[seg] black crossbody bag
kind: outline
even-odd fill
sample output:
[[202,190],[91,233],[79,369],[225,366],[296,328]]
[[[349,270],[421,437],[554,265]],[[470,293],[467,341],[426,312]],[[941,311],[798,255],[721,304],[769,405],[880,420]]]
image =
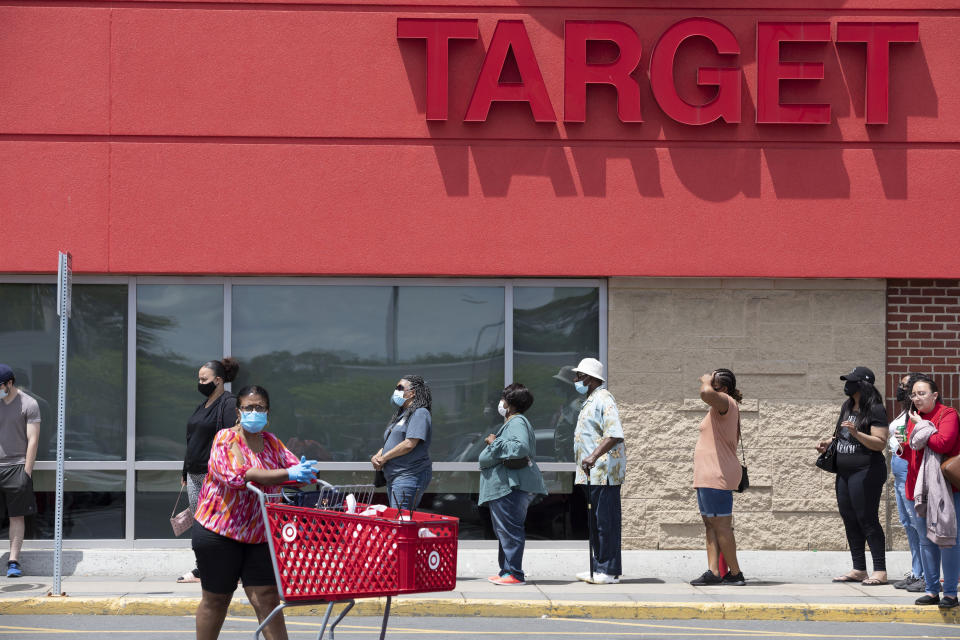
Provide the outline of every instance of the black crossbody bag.
[[742,462],[741,466],[742,472],[741,479],[736,491],[742,493],[750,486],[744,451],[739,413],[738,414],[738,440],[740,445]]

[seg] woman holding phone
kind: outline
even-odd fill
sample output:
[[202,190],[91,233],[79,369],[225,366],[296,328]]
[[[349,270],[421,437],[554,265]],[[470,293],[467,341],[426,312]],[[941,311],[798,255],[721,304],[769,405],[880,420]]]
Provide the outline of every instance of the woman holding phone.
[[[859,582],[866,586],[885,585],[887,581],[885,558],[885,536],[879,517],[879,507],[887,472],[886,460],[883,454],[888,438],[888,420],[881,395],[874,386],[875,376],[869,368],[859,366],[840,378],[845,381],[844,393],[847,397],[841,408],[835,431],[838,439],[837,450],[836,497],[852,558],[852,570],[833,579],[834,582]],[[873,573],[868,576],[866,569],[865,547],[869,543],[873,564]],[[834,438],[818,442],[817,451],[824,452]]]
[[[924,448],[940,455],[930,459],[935,462],[960,453],[960,423],[957,411],[941,402],[938,385],[930,376],[918,375],[913,378],[910,397],[912,401],[907,428],[907,442],[911,443],[906,456],[908,464],[905,490],[906,499],[915,500],[918,478],[924,458]],[[914,602],[918,605],[937,605],[944,609],[958,607],[958,579],[960,575],[960,532],[951,546],[938,546],[928,535],[927,519],[918,515],[915,522],[920,541],[921,559],[926,593]],[[945,483],[953,498],[954,518],[960,511],[960,495],[957,488]],[[924,440],[914,437],[914,432],[931,425],[935,431]],[[941,569],[943,577],[943,599],[939,597]]]

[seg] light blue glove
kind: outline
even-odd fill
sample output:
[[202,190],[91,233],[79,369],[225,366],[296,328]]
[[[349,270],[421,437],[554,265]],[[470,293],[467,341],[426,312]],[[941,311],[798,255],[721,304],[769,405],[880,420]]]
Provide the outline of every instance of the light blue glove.
[[292,467],[287,468],[288,476],[290,480],[298,482],[302,484],[309,483],[315,480],[317,471],[312,468],[317,462],[316,460],[307,460],[305,456],[301,456],[300,462]]

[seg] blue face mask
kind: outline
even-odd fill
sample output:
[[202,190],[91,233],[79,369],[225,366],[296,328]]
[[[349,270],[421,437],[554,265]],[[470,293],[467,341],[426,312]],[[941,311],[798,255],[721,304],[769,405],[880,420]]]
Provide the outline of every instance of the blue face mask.
[[0,389],[0,399],[3,399],[7,397],[8,395],[8,393],[6,389]]
[[589,391],[589,387],[580,381],[575,381],[574,384],[576,390],[579,394],[584,395]]
[[392,393],[391,400],[396,406],[400,407],[406,402],[406,398],[403,397],[404,392],[398,389]]
[[240,411],[241,421],[241,425],[246,432],[254,433],[258,433],[264,429],[268,420],[268,413],[248,412],[244,412]]

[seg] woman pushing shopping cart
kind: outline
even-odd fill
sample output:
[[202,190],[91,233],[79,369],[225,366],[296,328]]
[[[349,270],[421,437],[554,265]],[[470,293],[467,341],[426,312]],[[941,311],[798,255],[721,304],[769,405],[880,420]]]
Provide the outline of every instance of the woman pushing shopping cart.
[[354,597],[388,596],[381,638],[384,634],[389,613],[390,596],[404,593],[451,590],[455,587],[457,519],[394,509],[370,507],[373,487],[325,487],[321,490],[283,495],[283,483],[299,485],[315,482],[314,460],[297,459],[276,436],[265,430],[269,423],[269,395],[263,387],[249,386],[237,393],[239,424],[218,432],[211,450],[208,476],[201,491],[193,531],[193,545],[201,575],[202,598],[197,613],[197,640],[216,640],[239,580],[261,622],[254,636],[258,638],[262,632],[268,640],[286,640],[282,611],[287,605],[328,603],[325,626],[335,602],[349,602],[334,624],[350,609]]

